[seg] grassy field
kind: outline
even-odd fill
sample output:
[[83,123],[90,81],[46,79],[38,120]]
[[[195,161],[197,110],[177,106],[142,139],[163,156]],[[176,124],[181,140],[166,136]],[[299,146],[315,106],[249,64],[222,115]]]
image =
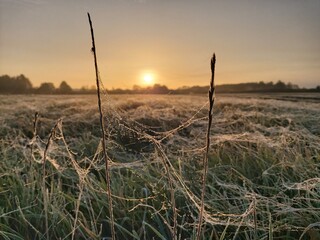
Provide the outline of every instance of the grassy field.
[[[240,94],[236,95],[217,95],[214,109],[209,158],[209,168],[205,199],[205,209],[202,239],[320,239],[320,94],[270,94],[256,95]],[[110,223],[101,140],[96,96],[11,96],[1,95],[0,103],[0,239],[110,239]],[[117,239],[171,239],[173,230],[177,233],[177,239],[195,239],[201,195],[202,160],[205,154],[208,104],[206,96],[158,96],[148,95],[140,96],[130,95],[113,96],[104,95],[102,99],[107,137],[107,151],[111,169],[111,187]],[[173,223],[173,206],[176,206],[177,218]]]

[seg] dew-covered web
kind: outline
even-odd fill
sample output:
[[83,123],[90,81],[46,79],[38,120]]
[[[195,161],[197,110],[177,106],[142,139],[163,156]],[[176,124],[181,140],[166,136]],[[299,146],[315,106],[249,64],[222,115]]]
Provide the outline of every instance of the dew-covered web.
[[[238,231],[243,231],[247,228],[256,230],[289,231],[305,229],[315,220],[314,213],[317,209],[320,184],[319,167],[320,136],[319,131],[320,114],[319,103],[301,103],[279,100],[224,97],[221,102],[219,98],[214,108],[214,120],[211,134],[212,142],[210,153],[210,170],[206,200],[206,222],[213,225],[236,226]],[[200,98],[202,103],[194,105],[183,102],[179,106],[179,99],[188,97],[167,97],[163,100],[159,97],[140,96],[133,99],[126,95],[114,98],[103,89],[103,104],[106,128],[108,132],[108,150],[112,167],[125,168],[141,168],[142,173],[146,166],[157,166],[159,172],[163,172],[160,181],[168,181],[167,173],[172,179],[176,196],[182,195],[190,212],[196,213],[199,209],[199,187],[205,144],[205,135],[208,103],[206,98]],[[287,217],[293,212],[298,213],[295,219],[288,222]],[[169,174],[165,170],[163,164],[168,164]]]
[[[320,124],[320,101],[304,99],[300,96],[298,101],[281,96],[225,95],[217,94],[214,108],[205,203],[205,229],[214,229],[218,235],[230,239],[240,237],[254,239],[254,235],[267,239],[271,232],[279,237],[286,238],[288,232],[296,238],[314,235],[319,227],[320,211]],[[149,224],[163,234],[173,227],[173,205],[177,215],[176,222],[177,234],[186,238],[190,238],[198,220],[202,165],[205,149],[208,107],[207,96],[141,95],[109,95],[100,81],[102,87],[101,96],[106,134],[108,160],[110,164],[112,195],[117,230],[121,232],[138,232],[143,237]],[[101,134],[96,96],[53,97],[39,96],[36,101],[26,96],[14,113],[6,103],[0,110],[7,115],[0,115],[2,138],[0,142],[6,146],[4,153],[20,152],[19,160],[0,164],[9,173],[2,173],[1,180],[9,174],[22,178],[26,189],[33,187],[37,193],[43,178],[43,167],[44,154],[47,161],[45,175],[50,215],[57,212],[55,226],[70,218],[73,235],[80,226],[90,237],[93,232],[98,236],[103,236],[101,231],[108,228],[106,222],[108,218],[104,164],[102,154]],[[27,128],[35,111],[40,111],[35,133]],[[47,137],[55,126],[51,140]],[[127,239],[135,239],[127,233]],[[10,101],[1,97],[1,101]],[[9,190],[0,193],[5,195]]]

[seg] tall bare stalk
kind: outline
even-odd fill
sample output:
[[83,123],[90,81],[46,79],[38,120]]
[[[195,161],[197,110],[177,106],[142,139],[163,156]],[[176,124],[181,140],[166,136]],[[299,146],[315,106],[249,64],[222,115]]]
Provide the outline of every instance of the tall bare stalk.
[[212,122],[212,114],[214,102],[214,96],[215,90],[214,81],[215,67],[216,57],[214,53],[211,59],[211,70],[212,74],[210,84],[209,93],[208,91],[209,102],[208,123],[207,133],[206,138],[206,152],[203,161],[203,168],[202,185],[201,202],[201,206],[199,216],[197,232],[197,240],[200,240],[201,236],[203,218],[204,206],[204,199],[205,195],[206,181],[208,169],[208,158],[210,143],[210,133]]
[[[30,144],[31,154],[32,158],[33,156],[33,147],[35,140],[36,142],[37,134],[37,129],[38,119],[39,115],[37,111],[34,116],[33,127],[33,136],[29,144]],[[32,164],[32,159],[31,162]]]
[[[48,224],[48,192],[46,188],[46,163],[47,155],[51,142],[54,137],[59,124],[61,123],[61,119],[59,119],[51,130],[50,134],[48,138],[46,146],[44,151],[43,158],[43,167],[42,172],[43,170],[42,187],[43,201],[45,216],[45,224],[46,230],[45,234],[48,238],[49,225]],[[35,118],[35,123],[34,123],[36,126],[37,115],[36,113]]]
[[106,149],[106,137],[104,123],[104,118],[101,105],[100,88],[99,78],[99,74],[97,60],[95,42],[94,37],[94,33],[91,20],[90,15],[91,14],[87,13],[90,26],[92,41],[92,51],[94,56],[94,60],[96,79],[97,91],[98,101],[98,105],[100,116],[100,123],[102,134],[103,156],[105,163],[106,178],[107,188],[109,206],[109,210],[111,225],[111,230],[112,240],[115,240],[115,234],[114,221],[113,208],[110,182],[111,184],[110,178],[110,174],[109,170],[107,154]]

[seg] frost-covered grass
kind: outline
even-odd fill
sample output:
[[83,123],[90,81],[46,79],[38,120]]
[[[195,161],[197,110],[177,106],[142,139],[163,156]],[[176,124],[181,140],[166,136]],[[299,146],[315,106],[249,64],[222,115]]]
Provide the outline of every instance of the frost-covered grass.
[[[211,146],[209,158],[209,169],[205,199],[205,225],[203,229],[203,239],[320,239],[320,102],[317,95],[308,98],[265,95],[261,96],[245,95],[217,95],[211,134]],[[0,96],[0,239],[108,239],[110,232],[104,166],[102,159],[100,139],[99,116],[97,109],[96,96]],[[170,182],[174,185],[175,202],[177,210],[177,239],[195,239],[200,204],[202,164],[205,148],[207,121],[207,96],[115,96],[104,96],[103,103],[107,133],[107,149],[111,165],[111,184],[117,239],[170,239],[173,217]],[[40,112],[35,137],[33,124],[35,112]],[[48,146],[48,139],[51,129],[58,122],[57,127]],[[43,156],[47,145],[45,172],[43,166]]]

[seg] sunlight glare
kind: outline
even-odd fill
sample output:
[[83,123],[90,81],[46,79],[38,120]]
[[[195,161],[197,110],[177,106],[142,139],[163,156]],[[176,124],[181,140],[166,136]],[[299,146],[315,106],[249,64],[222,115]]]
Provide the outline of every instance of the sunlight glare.
[[148,85],[152,85],[154,81],[154,78],[152,74],[148,73],[144,74],[143,78],[144,84]]

